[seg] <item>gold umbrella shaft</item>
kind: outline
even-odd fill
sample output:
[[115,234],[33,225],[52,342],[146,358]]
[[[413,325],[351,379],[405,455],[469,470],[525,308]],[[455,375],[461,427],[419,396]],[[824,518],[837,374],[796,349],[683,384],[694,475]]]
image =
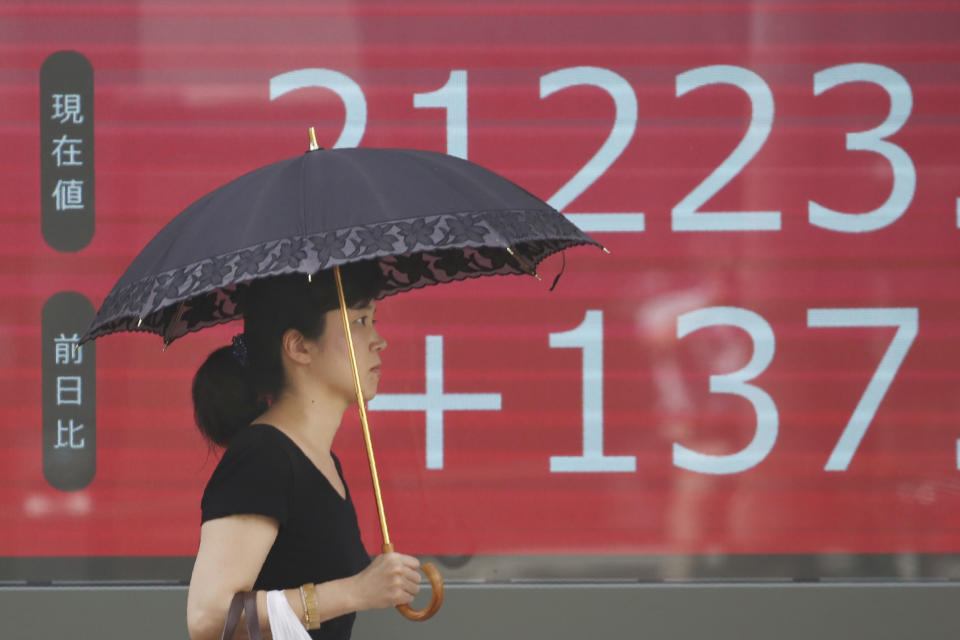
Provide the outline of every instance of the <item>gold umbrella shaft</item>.
[[358,366],[351,333],[350,324],[339,266],[335,266],[334,271],[340,307],[348,350],[354,379],[356,396],[362,427],[363,434],[374,491],[384,546],[391,545],[385,514],[370,432],[359,374]]

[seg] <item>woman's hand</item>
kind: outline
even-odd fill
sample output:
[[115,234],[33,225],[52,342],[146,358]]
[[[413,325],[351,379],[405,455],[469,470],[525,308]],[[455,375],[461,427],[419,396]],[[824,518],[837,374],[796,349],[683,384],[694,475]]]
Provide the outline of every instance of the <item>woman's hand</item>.
[[351,578],[358,610],[383,608],[411,603],[420,589],[419,561],[415,557],[393,552],[376,556],[368,567]]

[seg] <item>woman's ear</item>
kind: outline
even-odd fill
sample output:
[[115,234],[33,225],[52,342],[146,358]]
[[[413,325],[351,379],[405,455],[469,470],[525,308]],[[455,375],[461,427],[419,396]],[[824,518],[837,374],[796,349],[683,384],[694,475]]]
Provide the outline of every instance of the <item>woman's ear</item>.
[[282,350],[284,355],[295,362],[301,364],[308,364],[311,359],[311,354],[303,334],[296,329],[289,329],[282,335]]

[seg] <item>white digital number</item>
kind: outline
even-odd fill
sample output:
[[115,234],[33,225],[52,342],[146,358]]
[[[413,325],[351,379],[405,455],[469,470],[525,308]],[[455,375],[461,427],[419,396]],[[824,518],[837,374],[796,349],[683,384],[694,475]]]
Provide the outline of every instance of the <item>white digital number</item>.
[[[595,155],[564,185],[548,200],[549,204],[560,212],[595,182],[615,161],[627,147],[636,129],[638,114],[637,97],[631,85],[620,75],[608,69],[584,66],[561,69],[540,77],[540,98],[544,99],[556,92],[570,87],[586,85],[601,88],[613,98],[615,109],[614,123],[609,135]],[[644,215],[640,213],[593,213],[589,214],[572,214],[567,217],[586,231],[644,231]]]
[[774,100],[769,86],[759,75],[745,68],[726,65],[714,65],[691,70],[676,76],[676,94],[678,98],[695,89],[715,84],[728,84],[738,87],[748,95],[751,103],[752,115],[746,134],[730,155],[701,183],[672,209],[672,229],[676,231],[736,231],[779,230],[781,226],[781,211],[723,212],[707,212],[698,209],[732,180],[752,159],[762,147],[770,133],[774,118]]
[[896,375],[918,332],[918,308],[850,308],[846,309],[808,309],[807,324],[811,327],[881,327],[896,326],[897,330],[893,338],[824,467],[828,471],[843,471],[847,469],[878,408]]
[[808,213],[811,224],[835,231],[855,233],[873,231],[890,225],[904,213],[912,201],[916,186],[916,171],[910,156],[900,147],[884,139],[894,134],[907,122],[912,110],[912,92],[906,79],[896,71],[881,65],[860,63],[836,66],[817,72],[814,76],[814,94],[818,96],[833,87],[854,82],[871,82],[883,88],[890,97],[890,111],[885,121],[873,130],[846,134],[846,149],[851,150],[862,150],[875,152],[887,159],[893,170],[893,185],[889,198],[879,207],[870,212],[854,214],[835,211],[812,201],[808,202]]
[[550,456],[550,472],[636,472],[636,456],[607,456],[603,454],[603,318],[601,310],[588,310],[581,324],[573,330],[549,335],[550,348],[579,348],[583,350],[582,363],[582,432],[583,453],[579,456]]
[[773,331],[765,319],[752,311],[735,307],[710,307],[686,313],[678,317],[677,334],[681,339],[690,333],[705,327],[724,325],[737,327],[747,332],[753,343],[754,349],[750,361],[740,370],[725,375],[711,375],[709,379],[709,392],[731,394],[746,398],[753,406],[757,419],[755,434],[751,442],[739,452],[727,455],[704,454],[687,448],[677,443],[673,443],[673,464],[678,467],[705,474],[730,474],[744,471],[756,465],[766,457],[774,446],[778,432],[778,411],[771,397],[763,390],[748,382],[764,371],[772,360],[775,349],[775,339]]
[[432,92],[414,94],[413,103],[415,108],[442,108],[446,110],[446,136],[447,142],[446,153],[467,160],[468,146],[467,74],[466,70],[453,70],[444,86]]
[[291,71],[270,78],[270,101],[274,100],[290,92],[309,87],[326,88],[337,94],[344,104],[346,116],[343,129],[332,148],[354,147],[358,146],[364,134],[367,121],[367,104],[361,87],[347,75],[334,70],[318,68],[309,68]]

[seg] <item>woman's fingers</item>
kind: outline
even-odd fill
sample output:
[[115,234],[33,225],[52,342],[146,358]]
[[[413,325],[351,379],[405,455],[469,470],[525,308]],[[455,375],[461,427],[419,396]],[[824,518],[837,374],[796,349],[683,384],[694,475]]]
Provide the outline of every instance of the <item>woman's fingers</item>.
[[393,553],[393,557],[389,559],[395,572],[396,581],[394,586],[398,589],[395,594],[396,600],[395,605],[405,605],[411,603],[420,590],[419,584],[421,579],[418,571],[420,564],[418,559],[412,556]]
[[374,558],[370,566],[357,575],[355,582],[358,586],[363,609],[410,604],[420,590],[421,575],[418,571],[420,563],[417,558],[393,552],[388,552]]
[[420,575],[418,571],[420,564],[417,558],[403,554],[389,552],[377,557],[364,573],[368,573],[375,583],[380,581],[383,595],[387,600],[382,606],[410,604],[419,591]]
[[418,594],[420,590],[419,579],[419,574],[414,573],[414,576],[407,575],[402,585],[404,591],[412,595]]
[[408,604],[420,590],[420,574],[412,569],[408,566],[402,566],[394,575],[394,584],[397,596],[405,600],[396,604]]
[[405,566],[415,571],[419,570],[420,564],[419,560],[416,557],[403,554],[401,554],[394,552],[388,555],[393,555]]

